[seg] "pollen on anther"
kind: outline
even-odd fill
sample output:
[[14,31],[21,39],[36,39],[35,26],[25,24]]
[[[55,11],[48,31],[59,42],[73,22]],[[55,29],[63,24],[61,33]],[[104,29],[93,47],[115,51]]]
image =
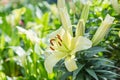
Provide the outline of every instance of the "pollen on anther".
[[58,41],[58,43],[61,47],[63,45]]
[[55,49],[54,48],[50,46],[50,49],[54,51]]
[[61,39],[60,35],[57,34],[57,38],[62,42],[62,39]]
[[55,39],[51,39],[50,42],[52,46],[54,46],[53,41],[55,41]]

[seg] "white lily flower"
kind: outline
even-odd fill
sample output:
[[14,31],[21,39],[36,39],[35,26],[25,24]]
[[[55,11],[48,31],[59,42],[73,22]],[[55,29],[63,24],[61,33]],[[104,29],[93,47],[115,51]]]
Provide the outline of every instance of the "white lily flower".
[[11,15],[6,16],[6,20],[11,26],[15,26],[15,19],[14,15],[10,14]]
[[18,46],[10,46],[10,47],[18,56],[15,57],[15,61],[17,61],[19,65],[23,66],[25,62],[26,56],[29,54],[26,54],[26,52],[22,47]]
[[[50,41],[51,45],[50,44],[50,48],[52,52],[53,53],[49,55],[46,59],[44,65],[45,63],[45,67],[48,73],[52,73],[53,72],[53,68],[57,62],[58,62],[62,59],[66,60],[64,62],[67,69],[67,70],[71,72],[72,71],[76,70],[78,68],[76,63],[75,56],[76,52],[79,51],[90,48],[92,46],[92,42],[88,39],[84,37],[80,36],[73,37],[69,32],[70,31],[67,31],[62,28],[61,28],[56,31],[52,33],[51,34],[52,39],[51,37]],[[54,34],[55,36],[53,39]]]
[[34,31],[29,29],[30,30],[27,30],[21,27],[17,26],[17,28],[20,34],[25,34],[28,39],[30,39],[30,41],[34,43],[38,43],[39,45],[40,41],[40,40],[37,35]]
[[20,20],[21,15],[25,13],[26,9],[25,7],[22,8],[13,10],[12,13],[14,16],[16,21],[17,19],[17,21]]
[[27,38],[29,38],[32,42],[36,43],[40,43],[40,40],[37,35],[33,30],[27,30],[26,34]]
[[18,23],[19,23],[20,20],[22,15],[25,13],[26,10],[27,9],[23,7],[23,8],[13,10],[12,13],[7,16],[6,15],[6,20],[10,25],[14,26]]
[[112,24],[115,18],[110,16],[108,13],[104,20],[101,24],[99,28],[97,30],[94,36],[93,36],[92,40],[94,47],[96,45],[104,38]]

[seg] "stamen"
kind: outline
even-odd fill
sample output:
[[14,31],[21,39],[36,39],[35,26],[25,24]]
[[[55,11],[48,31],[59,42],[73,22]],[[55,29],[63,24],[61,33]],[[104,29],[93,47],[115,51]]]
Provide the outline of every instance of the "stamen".
[[54,51],[55,49],[54,48],[50,46],[50,49]]
[[58,43],[61,47],[63,45],[58,41]]
[[62,39],[61,39],[60,35],[57,34],[57,38],[62,42]]
[[53,41],[55,41],[55,39],[51,39],[50,42],[52,46],[54,46]]

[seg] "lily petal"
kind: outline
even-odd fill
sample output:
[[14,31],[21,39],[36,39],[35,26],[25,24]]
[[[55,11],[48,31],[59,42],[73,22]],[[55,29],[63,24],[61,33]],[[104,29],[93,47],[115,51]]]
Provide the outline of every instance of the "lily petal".
[[18,31],[22,34],[24,34],[28,31],[27,30],[21,27],[17,26]]
[[67,55],[64,53],[57,52],[52,54],[48,57],[47,57],[44,64],[46,69],[48,73],[52,73],[53,72],[53,68],[57,62],[58,62]]
[[92,47],[92,42],[88,39],[85,37],[80,36],[80,38],[79,36],[76,40],[76,47],[74,51],[76,52],[79,51],[87,49],[91,47]]
[[74,58],[71,58],[69,57],[65,59],[65,65],[68,71],[70,72],[76,70],[78,68],[76,62]]
[[66,31],[62,37],[63,43],[65,47],[65,48],[69,50],[70,48],[72,37],[68,31]]
[[31,30],[27,30],[25,34],[26,34],[27,38],[31,40],[29,41],[32,41],[34,43],[38,43],[39,45],[40,41],[40,40],[35,32]]
[[50,39],[55,38],[57,34],[60,34],[62,36],[65,32],[65,31],[61,26],[60,28],[53,32],[48,35],[47,38]]

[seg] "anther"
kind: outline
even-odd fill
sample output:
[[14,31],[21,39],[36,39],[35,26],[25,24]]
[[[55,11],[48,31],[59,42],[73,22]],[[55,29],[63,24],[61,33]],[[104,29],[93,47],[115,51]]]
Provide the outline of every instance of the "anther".
[[58,41],[58,43],[61,47],[63,45]]
[[55,49],[54,48],[50,46],[50,49],[54,51]]
[[51,39],[50,42],[52,46],[54,46],[53,41],[55,41],[55,39]]
[[57,34],[57,38],[62,42],[62,39],[61,39],[60,35]]

